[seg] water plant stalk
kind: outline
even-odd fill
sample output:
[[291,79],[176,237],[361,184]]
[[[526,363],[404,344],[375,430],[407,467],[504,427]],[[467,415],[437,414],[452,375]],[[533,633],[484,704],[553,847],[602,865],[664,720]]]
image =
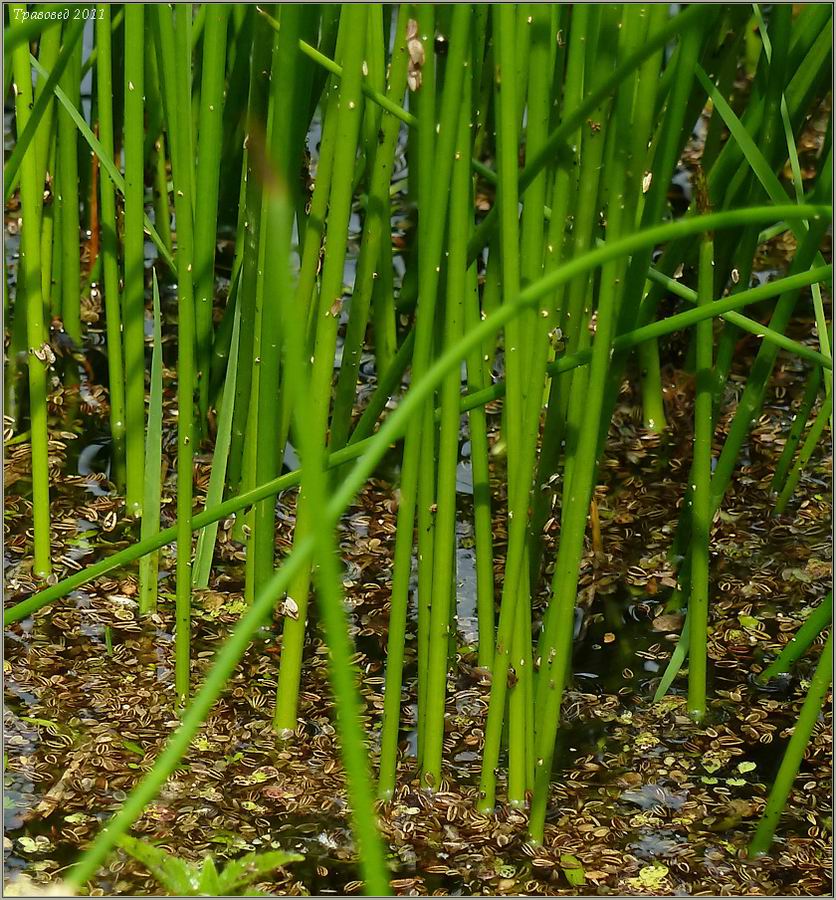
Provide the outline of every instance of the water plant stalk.
[[[119,244],[117,230],[116,202],[114,185],[110,179],[100,178],[99,185],[101,206],[100,217],[100,248],[104,294],[110,410],[110,428],[112,444],[112,477],[118,489],[125,490],[125,373],[123,353],[122,318],[119,278]],[[101,4],[98,8],[96,27],[96,45],[98,49],[97,86],[99,139],[112,157],[114,147],[111,24],[111,9],[109,4]]]
[[[145,452],[146,465],[140,538],[144,540],[159,530],[160,520],[162,461],[163,396],[161,315],[159,291],[156,274],[152,269],[153,347],[151,365]],[[139,611],[142,616],[156,610],[159,552],[155,551],[141,558],[139,569]]]
[[212,306],[215,284],[214,266],[219,187],[221,139],[225,81],[227,27],[229,8],[225,3],[205,7],[206,19],[203,31],[202,77],[200,95],[199,133],[195,205],[194,264],[196,351],[196,367],[200,424],[203,429],[209,407],[210,359],[212,336]]
[[[341,152],[335,157],[328,212],[328,242],[324,260],[319,300],[316,306],[316,338],[307,425],[317,442],[326,443],[334,355],[342,296],[345,241],[350,218],[352,176],[362,114],[362,97],[361,84],[367,10],[358,6],[345,6],[341,14],[341,27],[347,35],[343,60],[344,76],[339,86],[338,129],[337,133]],[[298,619],[285,619],[275,717],[275,724],[278,731],[295,730],[311,571],[303,569],[292,583],[290,594],[300,610]],[[298,503],[294,542],[303,540],[314,526],[315,511],[302,494]]]
[[[34,535],[33,558],[33,572],[37,577],[47,578],[51,571],[48,440],[47,415],[47,372],[50,356],[44,320],[44,307],[41,280],[40,235],[40,210],[44,181],[39,181],[35,153],[27,153],[21,161],[21,206],[24,223],[20,247],[20,266],[23,274],[18,288],[26,318],[26,328],[32,461],[32,494]],[[25,130],[33,103],[32,82],[28,48],[24,43],[14,50],[12,57],[15,91],[15,116],[19,134]],[[10,21],[17,24],[11,25],[12,33],[24,24],[15,12],[25,10],[25,4],[11,4]]]
[[[710,493],[711,477],[711,455],[713,431],[712,399],[713,395],[713,334],[712,321],[708,319],[696,325],[696,393],[694,415],[694,442],[692,471],[693,504],[692,508],[693,532],[691,547],[691,591],[688,605],[690,626],[688,693],[689,714],[700,722],[706,714],[706,682],[709,588],[709,552],[712,514]],[[699,261],[699,305],[710,304],[713,289],[715,259],[712,232],[704,232],[701,238]],[[701,194],[699,201],[702,212],[707,213],[710,208],[704,176],[698,176],[697,191]]]
[[792,790],[794,780],[802,763],[805,751],[819,717],[832,683],[833,665],[832,631],[828,635],[791,737],[786,749],[777,775],[771,789],[763,815],[749,846],[749,857],[756,857],[765,854],[769,849],[783,809]]
[[144,66],[145,26],[144,5],[134,5],[125,9],[124,133],[123,144],[125,165],[124,186],[124,233],[123,237],[124,277],[122,297],[125,382],[126,504],[129,512],[136,517],[141,516],[144,484],[144,395],[145,391],[144,376],[145,363],[144,340],[145,307],[144,298],[144,110]]
[[[421,253],[419,260],[421,286],[420,303],[417,313],[415,346],[412,357],[412,383],[419,381],[429,369],[445,222],[446,197],[449,191],[457,131],[456,126],[464,67],[468,51],[467,37],[471,7],[459,4],[453,11],[437,141],[432,166],[432,186],[422,198],[426,228],[421,234]],[[400,717],[403,659],[402,644],[405,631],[416,512],[419,468],[423,450],[422,419],[417,416],[410,424],[404,447],[394,560],[389,637],[387,643],[388,664],[386,674],[378,794],[388,798],[394,790]],[[430,144],[420,146],[418,165],[425,166]],[[422,91],[432,83],[424,73]],[[419,174],[419,185],[426,183],[427,173]],[[421,103],[429,102],[426,94],[421,96]]]
[[[78,137],[73,121],[64,109],[58,106],[58,159],[61,200],[60,209],[60,227],[63,250],[61,254],[61,314],[64,330],[76,345],[80,347],[82,342],[80,310],[80,296],[81,288],[79,242],[78,151]],[[71,99],[77,102],[80,88],[81,46],[76,40],[70,55],[70,59],[61,81],[61,86]],[[69,37],[73,37],[73,31],[68,27]]]

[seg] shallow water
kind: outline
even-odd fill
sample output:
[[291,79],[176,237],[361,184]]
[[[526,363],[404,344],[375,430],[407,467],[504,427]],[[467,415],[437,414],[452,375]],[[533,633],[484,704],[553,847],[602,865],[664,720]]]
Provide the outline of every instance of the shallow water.
[[[672,492],[680,491],[683,475],[670,468],[688,414],[674,415],[670,439],[645,441],[624,407],[599,489],[605,556],[586,560],[576,629],[574,675],[556,748],[549,845],[532,858],[524,847],[524,821],[504,811],[488,844],[476,838],[486,826],[471,811],[479,772],[479,729],[486,711],[487,688],[473,667],[475,587],[468,471],[461,465],[457,534],[459,658],[448,705],[447,765],[442,793],[432,798],[415,787],[408,706],[405,710],[400,799],[383,811],[399,892],[560,892],[566,885],[552,854],[567,845],[606,886],[656,863],[668,867],[671,890],[691,892],[721,876],[737,882],[747,874],[736,857],[751,832],[746,818],[713,832],[713,806],[764,796],[786,742],[779,723],[767,745],[740,728],[743,714],[774,704],[767,721],[788,724],[802,693],[798,682],[785,684],[783,696],[751,688],[744,667],[769,656],[777,635],[795,624],[830,576],[825,553],[830,508],[821,501],[778,523],[762,513],[769,429],[785,421],[788,404],[802,388],[795,371],[784,371],[787,389],[753,437],[756,459],[732,490],[716,538],[716,648],[726,648],[711,671],[715,700],[709,725],[701,729],[677,718],[679,686],[662,721],[648,702],[677,634],[675,615],[659,630],[672,587],[666,585],[664,547],[670,535]],[[135,624],[130,574],[102,580],[106,587],[75,592],[57,618],[41,613],[7,632],[7,866],[42,877],[71,862],[84,835],[92,834],[159,750],[171,716],[170,554],[162,557],[161,612],[151,629]],[[224,700],[178,780],[191,786],[162,798],[162,811],[138,826],[150,836],[174,822],[201,823],[198,842],[192,827],[170,833],[165,845],[189,857],[204,847],[224,856],[275,844],[305,853],[305,861],[269,886],[282,891],[341,892],[357,878],[327,704],[322,665],[308,670],[301,716],[308,722],[286,762],[269,728],[279,623],[261,633],[244,662],[247,684],[240,698]],[[374,737],[378,722],[393,534],[384,498],[392,495],[398,471],[396,451],[344,519],[345,579]],[[97,468],[106,468],[106,443],[91,416],[88,431],[66,445],[66,470],[80,473],[57,489],[57,507],[68,509],[67,556],[83,564],[131,539],[134,528],[120,517],[107,521],[114,499]],[[197,672],[204,671],[219,638],[236,620],[244,568],[234,544],[223,543],[209,593],[196,601],[195,650]],[[799,861],[811,800],[822,820],[828,782],[818,780],[816,792],[791,806],[783,823],[784,870],[757,870],[786,888],[812,875]],[[22,506],[13,502],[6,514],[8,575],[13,600],[26,585]],[[123,867],[116,856],[97,884],[102,889],[147,893],[151,884],[133,863]],[[739,626],[754,584],[763,625],[751,634]],[[248,773],[264,762],[288,773],[261,789]],[[146,695],[148,716],[114,708],[121,690],[130,705]],[[293,491],[279,499],[279,520],[292,525]],[[827,480],[828,462],[821,457],[805,486]],[[417,668],[408,649],[405,690],[412,697]],[[814,754],[807,772],[820,780],[829,761]],[[322,659],[320,640],[314,629],[308,651],[311,662]],[[503,548],[502,497],[497,504],[498,548]],[[109,736],[104,757],[89,741]],[[585,837],[603,829],[595,850]]]

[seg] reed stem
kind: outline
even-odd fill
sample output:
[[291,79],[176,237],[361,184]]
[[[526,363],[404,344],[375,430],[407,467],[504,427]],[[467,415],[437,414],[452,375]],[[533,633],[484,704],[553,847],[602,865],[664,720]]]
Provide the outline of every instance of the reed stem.
[[[17,295],[25,312],[28,365],[32,466],[32,495],[34,536],[33,557],[33,573],[40,578],[47,578],[51,571],[49,470],[47,412],[47,373],[51,358],[44,320],[44,305],[41,280],[41,239],[40,230],[43,178],[39,179],[36,153],[27,153],[21,161],[20,190],[21,206],[24,224],[21,235],[20,258],[21,277]],[[33,103],[32,82],[28,46],[24,43],[17,46],[12,54],[12,62],[15,92],[15,115],[19,134],[25,131]],[[26,4],[9,4],[11,34],[24,26],[22,14]]]
[[768,799],[764,813],[749,847],[749,856],[754,857],[765,854],[768,850],[779,822],[781,813],[793,788],[793,783],[803,761],[805,751],[824,705],[828,691],[832,683],[833,663],[832,629],[823,647],[818,663]]
[[129,512],[137,518],[141,516],[144,485],[144,465],[145,391],[144,374],[145,362],[144,339],[145,308],[144,295],[144,111],[144,73],[145,31],[144,5],[133,5],[125,9],[124,146],[125,169],[124,182],[125,188],[123,253],[124,259],[123,315],[125,384],[126,504]]
[[[125,430],[125,372],[123,352],[122,323],[119,278],[119,254],[115,192],[112,180],[100,177],[101,218],[101,247],[107,344],[111,439],[113,444],[112,453],[112,477],[118,489],[125,490]],[[96,45],[98,49],[97,86],[99,139],[109,154],[113,155],[114,143],[111,28],[112,28],[110,4],[100,4],[96,24]]]

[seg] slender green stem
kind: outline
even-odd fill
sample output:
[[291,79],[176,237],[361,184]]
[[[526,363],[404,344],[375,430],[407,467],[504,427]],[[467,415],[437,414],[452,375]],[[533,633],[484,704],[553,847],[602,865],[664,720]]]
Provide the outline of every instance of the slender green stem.
[[[177,438],[177,524],[178,528],[176,582],[176,689],[182,703],[189,695],[190,665],[192,534],[191,521],[193,513],[193,459],[195,363],[195,309],[193,287],[193,263],[194,259],[192,182],[193,174],[193,154],[190,126],[182,134],[181,129],[171,129],[178,135],[173,142],[173,173],[177,235],[176,257],[178,276],[178,388],[177,401],[178,415]],[[192,11],[189,5],[177,4],[174,8],[174,77],[176,88],[175,98],[178,122],[190,121],[190,87],[191,55],[190,26]],[[168,9],[160,7],[161,31],[169,22]]]
[[[419,172],[420,202],[424,220],[420,237],[419,277],[421,281],[420,303],[417,313],[415,347],[412,359],[412,385],[422,379],[430,367],[430,361],[447,204],[457,132],[457,121],[467,49],[467,40],[471,9],[466,5],[456,5],[453,9],[448,55],[435,152],[427,165],[427,155],[432,152],[432,141],[426,138],[426,129],[417,132],[428,142],[419,147],[418,168],[428,167],[429,172]],[[397,647],[398,638],[405,631],[414,534],[420,465],[433,466],[433,456],[424,452],[423,420],[417,414],[410,423],[404,447],[395,547],[385,690],[378,792],[383,797],[391,796],[395,786],[403,668],[403,650]],[[433,83],[425,73],[421,91],[426,92]],[[421,682],[419,669],[419,704],[426,693]],[[430,94],[420,92],[422,104],[430,102]],[[420,7],[419,13],[426,16],[431,7]],[[419,115],[428,115],[426,109],[419,108]],[[419,641],[419,666],[422,648]],[[404,401],[413,393],[414,387],[407,394]]]
[[[310,399],[306,425],[316,442],[326,443],[334,358],[341,303],[346,241],[351,210],[352,175],[362,116],[362,67],[365,42],[367,9],[362,6],[346,6],[342,9],[340,27],[346,34],[343,62],[344,74],[339,89],[337,132],[340,153],[335,157],[329,204],[327,243],[319,301],[316,310],[316,337]],[[291,585],[290,595],[299,607],[298,619],[285,618],[275,718],[276,728],[282,731],[295,729],[311,570],[302,569]],[[302,493],[299,501],[293,544],[303,540],[314,528],[317,511]]]
[[[426,734],[424,721],[428,705],[427,686],[428,680],[434,550],[434,518],[436,482],[436,432],[429,409],[425,407],[418,416],[407,440],[410,446],[404,450],[403,469],[411,465],[410,454],[417,450],[417,476],[415,522],[417,534],[417,584],[418,724],[417,757],[420,765]],[[418,93],[418,119],[421,126],[417,135],[417,179],[415,186],[419,210],[429,210],[435,177],[436,146],[435,127],[449,121],[447,132],[456,132],[456,119],[445,120],[444,111],[437,116],[437,80],[439,76],[435,55],[425,52],[433,41],[436,30],[435,8],[429,4],[417,8],[418,36],[425,50]],[[416,283],[427,309],[431,296],[434,309],[436,304],[439,279],[424,265],[436,248],[431,246],[430,234],[435,234],[434,222],[419,213],[418,230],[418,277]],[[431,358],[434,346],[439,340],[439,322],[434,321],[427,329],[426,357],[413,354],[413,377],[425,359]],[[409,569],[412,564],[410,535]],[[396,566],[399,553],[396,546]]]
[[[329,674],[336,707],[341,753],[345,771],[354,832],[358,845],[359,864],[364,877],[365,892],[373,896],[389,894],[387,868],[375,814],[373,791],[361,713],[361,704],[356,685],[360,677],[352,660],[354,649],[351,642],[334,536],[336,517],[328,516],[313,532],[317,597],[329,653]],[[310,368],[305,359],[304,319],[290,311],[285,317],[284,345],[286,365],[294,384],[294,410],[304,466],[301,493],[318,511],[327,507],[326,445],[308,425],[308,410],[312,402]],[[270,205],[268,228],[278,248],[289,248],[291,235],[289,202],[280,182],[275,199]],[[283,39],[295,38],[294,22],[286,18],[287,8],[282,11],[283,34],[279,35],[275,60],[279,66],[288,56]],[[289,272],[285,254],[284,263],[274,283],[281,295],[289,295]],[[363,23],[362,11],[358,20],[348,22],[354,26]],[[357,61],[347,58],[347,69]],[[350,75],[343,84],[350,87]],[[284,120],[279,127],[288,128]],[[357,140],[359,122],[354,133]],[[274,137],[280,133],[277,126]]]
[[227,481],[232,490],[239,489],[245,469],[247,430],[250,418],[257,406],[252,377],[258,368],[254,346],[256,330],[261,324],[256,314],[257,296],[263,284],[263,271],[258,267],[261,244],[262,206],[262,179],[259,170],[259,158],[255,146],[250,150],[250,141],[259,141],[268,113],[269,81],[264,74],[269,71],[272,49],[272,34],[265,29],[257,29],[250,62],[249,85],[245,142],[247,146],[242,174],[243,205],[240,211],[236,256],[240,258],[241,271],[237,299],[241,307],[239,350],[239,369],[237,381],[231,445]]
[[123,300],[125,381],[126,502],[129,511],[138,518],[141,514],[144,479],[144,391],[144,370],[145,366],[144,339],[145,304],[144,299],[144,237],[143,230],[144,208],[144,65],[145,30],[144,6],[137,5],[125,8],[124,148],[125,167],[124,248],[124,277]]
[[[451,601],[456,602],[456,473],[458,462],[461,372],[455,370],[447,375],[441,390],[441,427],[438,454],[437,492],[432,579],[432,595],[427,666],[427,682],[424,721],[425,734],[422,759],[422,775],[427,784],[438,785],[441,778],[451,613]],[[464,78],[450,194],[449,253],[447,264],[447,281],[444,346],[450,349],[459,342],[463,328],[463,305],[467,284],[466,244],[471,225],[469,172],[470,144],[470,78]]]
[[170,5],[160,5],[156,10],[162,76],[166,86],[166,108],[169,125],[177,230],[176,258],[178,285],[177,499],[177,539],[175,637],[175,683],[179,702],[184,703],[189,696],[192,568],[193,464],[195,314],[193,284],[194,243],[193,236],[192,167],[191,141],[187,138],[190,131],[171,127],[172,121],[191,122],[190,85],[191,56],[190,29],[191,7],[175,4],[173,14]]
[[832,407],[830,402],[826,400],[821,406],[815,418],[796,460],[776,501],[775,508],[775,515],[782,515],[800,479],[802,474],[821,438],[830,420],[832,413]]
[[[125,375],[122,340],[122,320],[120,296],[116,207],[114,186],[110,179],[101,178],[99,187],[101,203],[100,211],[101,247],[107,344],[111,439],[113,443],[112,455],[113,479],[118,489],[123,490],[125,485]],[[96,45],[98,49],[97,88],[99,126],[99,139],[112,157],[114,145],[111,31],[111,9],[109,4],[100,4],[96,25]]]
[[[74,123],[62,106],[58,111],[58,140],[59,174],[61,197],[61,239],[63,244],[61,286],[62,299],[61,306],[64,330],[77,346],[81,346],[80,292],[81,288],[79,240],[78,153],[78,139]],[[61,80],[61,86],[74,102],[78,101],[80,86],[81,46],[75,40],[67,67]],[[68,27],[68,37],[72,41],[75,36],[72,28]]]
[[[382,251],[383,240],[390,241],[390,219],[389,188],[400,126],[399,119],[386,115],[379,138],[375,127],[375,150],[356,278],[351,298],[350,316],[344,341],[330,434],[330,448],[337,449],[346,443],[355,393],[357,376],[374,288],[380,277],[380,271],[388,259]],[[393,56],[387,96],[399,99],[403,97],[405,87],[409,57],[406,46],[407,17],[402,15],[398,28],[398,34]],[[393,302],[393,298],[387,298],[387,302]]]
[[810,371],[805,383],[804,393],[798,410],[793,419],[792,424],[780,457],[776,465],[770,487],[773,492],[780,492],[784,485],[803,432],[807,424],[821,386],[822,378],[822,369],[816,365]]
[[[50,357],[44,320],[44,307],[41,283],[40,234],[41,204],[43,193],[43,180],[39,181],[35,153],[26,153],[21,161],[21,203],[23,222],[20,249],[20,264],[22,275],[17,296],[25,310],[28,361],[32,467],[32,493],[34,540],[33,573],[45,579],[51,572],[49,482],[46,376]],[[32,84],[28,47],[21,43],[12,54],[15,92],[15,112],[18,134],[25,131],[33,103]],[[26,23],[16,14],[25,10],[25,4],[9,4],[12,34]]]
[[[532,775],[527,770],[526,692],[522,681],[525,645],[530,643],[530,630],[524,608],[530,601],[527,573],[523,565],[530,470],[523,456],[523,418],[526,404],[528,359],[532,349],[527,339],[531,326],[531,312],[527,312],[509,323],[505,333],[505,362],[507,377],[504,429],[508,450],[509,510],[509,550],[506,566],[502,610],[506,607],[508,594],[514,594],[517,609],[510,648],[521,674],[509,694],[509,802],[521,806]],[[494,7],[494,30],[496,42],[495,99],[497,114],[498,191],[497,200],[500,215],[499,238],[502,303],[513,302],[519,293],[520,277],[518,174],[518,130],[525,80],[517,77],[517,52],[525,49],[517,43],[527,43],[528,28],[524,26],[512,5]],[[529,113],[536,120],[530,124],[528,137],[534,132],[531,151],[539,149],[543,136],[538,126],[542,119],[542,110],[529,107]],[[531,208],[539,219],[544,195],[544,175],[534,184]],[[527,255],[539,254],[543,242],[528,227],[526,237],[530,243]],[[498,639],[497,656],[503,652]],[[500,630],[504,623],[500,613]]]
[[832,623],[833,603],[832,591],[829,591],[822,601],[808,616],[795,634],[788,642],[776,658],[758,677],[758,683],[765,684],[777,675],[787,673],[792,666],[803,654],[817,637]]
[[[289,288],[285,285],[287,262],[281,255],[268,251],[264,263],[264,291],[261,333],[256,462],[253,468],[254,483],[263,482],[279,474],[288,432],[292,400],[292,375],[285,377],[285,390],[280,391],[280,362],[283,322],[291,318]],[[276,172],[265,172],[264,178],[277,179],[283,185],[291,185],[302,161],[297,122],[303,117],[303,108],[307,105],[306,86],[298,65],[294,65],[294,50],[300,30],[305,26],[305,17],[301,8],[286,6],[281,9],[282,28],[275,40],[273,51],[271,126],[269,140]],[[256,583],[266,580],[273,572],[275,537],[275,503],[271,497],[256,507],[252,540],[253,569]],[[274,239],[268,232],[262,241],[265,249],[274,246]]]
[[[477,585],[478,661],[480,666],[490,668],[493,656],[495,591],[493,539],[487,422],[484,406],[473,407],[469,414],[474,513],[475,559]],[[483,357],[485,348],[480,346],[467,359],[468,386],[471,392],[477,393],[484,390],[489,378]],[[479,320],[479,298],[476,270],[471,266],[464,310],[465,330],[473,329]]]
[[196,361],[201,429],[203,428],[209,408],[210,358],[212,339],[212,311],[215,282],[214,265],[220,170],[221,133],[223,114],[227,27],[229,8],[225,3],[205,7],[206,17],[203,36],[202,79],[201,83],[197,177],[197,192],[195,200],[195,271],[194,275],[195,293]]
[[[222,501],[228,460],[238,363],[238,351],[240,327],[240,309],[236,306],[234,314],[233,330],[221,403],[209,482],[207,489],[204,513],[215,509]],[[208,586],[218,528],[217,519],[200,530],[196,548],[193,574],[194,586],[198,588],[204,588]],[[200,514],[193,518],[192,528],[198,530]]]
[[806,748],[823,708],[833,675],[832,630],[822,650],[818,663],[768,799],[765,811],[749,847],[749,855],[753,857],[765,854],[768,850],[779,822],[781,813],[793,788],[793,783],[803,760]]
[[[713,335],[712,321],[707,319],[696,326],[696,392],[694,416],[694,443],[692,473],[693,495],[693,535],[691,545],[691,590],[688,608],[690,623],[688,690],[688,705],[691,716],[699,722],[705,717],[709,586],[709,551],[712,513],[710,495],[712,438],[713,434],[712,398]],[[714,278],[714,257],[713,234],[707,232],[702,235],[699,262],[699,306],[711,303]],[[697,190],[703,192],[702,209],[709,208],[704,178],[697,184]]]
[[[146,461],[142,522],[140,536],[142,541],[159,531],[160,519],[163,407],[162,346],[160,301],[156,273],[152,269],[153,341],[145,455]],[[153,552],[140,559],[139,576],[139,614],[148,614],[156,608],[157,597],[158,564],[159,552]]]

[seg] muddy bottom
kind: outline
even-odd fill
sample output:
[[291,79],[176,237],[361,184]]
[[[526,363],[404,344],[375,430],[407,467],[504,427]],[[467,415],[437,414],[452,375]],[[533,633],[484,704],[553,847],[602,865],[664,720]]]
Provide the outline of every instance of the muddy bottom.
[[[667,373],[669,430],[659,438],[642,430],[637,396],[626,384],[611,431],[597,493],[602,545],[587,550],[579,587],[573,680],[564,702],[544,845],[527,843],[525,811],[501,806],[491,816],[474,811],[489,685],[476,663],[472,530],[466,446],[460,471],[458,653],[449,678],[443,782],[432,795],[419,788],[414,754],[415,628],[408,637],[399,789],[379,812],[397,894],[661,894],[824,895],[831,891],[831,719],[819,721],[769,857],[750,863],[744,855],[804,695],[819,647],[781,682],[759,689],[751,677],[773,658],[830,584],[830,460],[823,441],[784,517],[773,518],[769,482],[805,374],[788,362],[776,370],[770,394],[714,528],[711,566],[710,715],[702,726],[687,718],[681,675],[668,697],[655,705],[651,700],[681,630],[682,617],[670,603],[676,578],[667,555],[689,473],[693,384],[687,374]],[[5,632],[5,861],[7,878],[23,871],[40,884],[59,878],[153,763],[175,726],[173,667],[173,547],[161,553],[160,610],[142,623],[136,616],[136,567],[99,579]],[[288,895],[353,893],[361,889],[350,830],[322,642],[313,609],[297,732],[281,742],[271,726],[282,634],[280,618],[259,633],[180,767],[132,831],[193,862],[212,852],[218,860],[272,847],[300,851],[305,858],[262,881],[262,890]],[[379,733],[395,521],[397,468],[391,460],[343,517],[341,547],[374,763]],[[58,578],[119,549],[137,536],[108,480],[107,441],[100,437],[103,412],[88,408],[62,431],[52,430],[54,551]],[[201,683],[216,648],[244,610],[244,550],[222,526],[209,590],[194,592],[193,686]],[[25,443],[6,457],[5,569],[7,602],[15,603],[34,591],[26,530],[31,520]],[[89,886],[91,894],[153,895],[161,889],[141,865],[118,851]],[[278,497],[278,558],[291,545],[295,494]],[[507,540],[504,500],[498,476],[495,497],[495,549],[499,574]],[[164,488],[163,525],[174,518],[172,470]],[[548,527],[545,559],[553,560],[559,508]],[[210,454],[197,459],[196,485],[205,490]],[[548,572],[533,606],[537,628],[547,596]]]

